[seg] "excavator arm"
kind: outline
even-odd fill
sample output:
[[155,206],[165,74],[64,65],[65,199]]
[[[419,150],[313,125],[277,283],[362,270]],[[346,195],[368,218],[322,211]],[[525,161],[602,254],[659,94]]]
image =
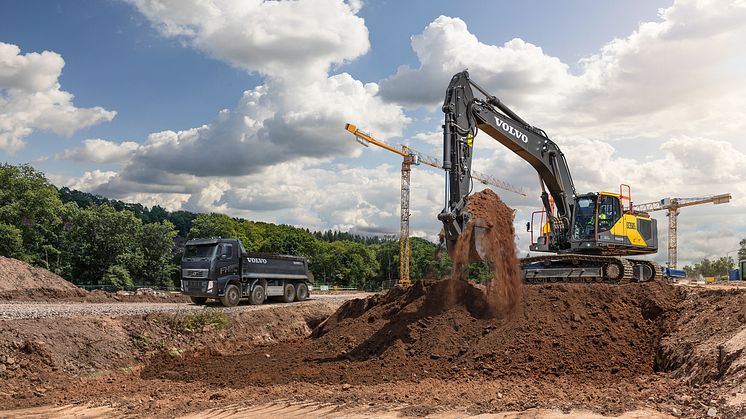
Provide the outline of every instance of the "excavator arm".
[[[489,94],[470,79],[467,70],[453,76],[447,90],[442,109],[445,115],[443,130],[444,136],[443,159],[446,178],[445,208],[437,217],[443,222],[447,247],[451,248],[463,230],[470,217],[466,209],[471,187],[471,168],[474,141],[480,130],[499,142],[529,163],[538,173],[542,190],[542,200],[552,230],[550,247],[558,250],[569,248],[569,227],[576,193],[568,166],[563,153],[544,131],[527,123],[494,96]],[[557,212],[556,216],[552,214],[549,196],[553,199]],[[474,89],[483,95],[485,99],[475,98]]]

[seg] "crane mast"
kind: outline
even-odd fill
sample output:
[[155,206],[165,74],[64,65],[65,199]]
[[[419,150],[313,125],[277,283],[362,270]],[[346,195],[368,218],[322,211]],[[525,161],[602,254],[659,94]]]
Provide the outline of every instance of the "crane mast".
[[668,266],[673,269],[677,269],[677,230],[678,218],[680,208],[697,205],[708,204],[706,203],[721,204],[730,202],[731,198],[730,193],[722,194],[705,197],[691,198],[665,198],[657,201],[634,205],[633,208],[638,211],[647,212],[666,210],[669,221],[668,230]]

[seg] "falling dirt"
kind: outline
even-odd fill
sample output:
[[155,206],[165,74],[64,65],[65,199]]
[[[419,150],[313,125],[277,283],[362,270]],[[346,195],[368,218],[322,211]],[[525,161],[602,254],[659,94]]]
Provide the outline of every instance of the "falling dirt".
[[[503,203],[497,194],[488,188],[469,197],[467,209],[472,216],[450,253],[453,263],[450,279],[454,281],[468,281],[468,266],[470,262],[484,260],[489,263],[493,276],[491,280],[485,284],[485,289],[493,314],[501,317],[514,314],[523,293],[523,281],[515,249],[513,221],[513,210]],[[481,255],[475,250],[478,245],[483,251]],[[457,297],[452,294],[447,298],[452,299]],[[447,304],[453,304],[452,300]]]

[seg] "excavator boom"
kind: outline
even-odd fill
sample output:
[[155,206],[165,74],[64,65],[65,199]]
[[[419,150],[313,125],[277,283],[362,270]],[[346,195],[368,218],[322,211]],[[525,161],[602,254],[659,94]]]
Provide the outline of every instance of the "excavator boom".
[[[444,128],[443,167],[447,171],[446,204],[443,211],[438,217],[444,224],[447,243],[455,241],[470,216],[465,212],[467,199],[471,189],[470,177],[474,138],[480,129],[532,165],[539,175],[542,188],[542,202],[554,231],[559,232],[568,231],[575,192],[571,174],[562,151],[541,129],[531,126],[500,101],[469,79],[468,72],[464,71],[453,76],[447,91],[443,107],[445,118]],[[561,234],[554,234],[556,250],[569,247]],[[552,215],[549,196],[551,196],[557,209],[557,218]],[[485,99],[474,98],[473,87],[484,95]]]

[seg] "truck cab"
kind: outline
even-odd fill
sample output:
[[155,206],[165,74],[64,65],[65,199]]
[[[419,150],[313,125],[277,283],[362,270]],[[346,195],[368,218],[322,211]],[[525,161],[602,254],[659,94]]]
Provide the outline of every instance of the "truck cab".
[[308,299],[312,275],[308,270],[307,259],[295,256],[247,252],[239,239],[233,238],[208,238],[188,240],[181,263],[181,290],[183,294],[188,295],[194,304],[205,304],[208,299],[217,299],[225,306],[236,306],[242,298],[248,298],[251,304],[261,304],[269,297],[281,297],[284,302],[300,301]]

